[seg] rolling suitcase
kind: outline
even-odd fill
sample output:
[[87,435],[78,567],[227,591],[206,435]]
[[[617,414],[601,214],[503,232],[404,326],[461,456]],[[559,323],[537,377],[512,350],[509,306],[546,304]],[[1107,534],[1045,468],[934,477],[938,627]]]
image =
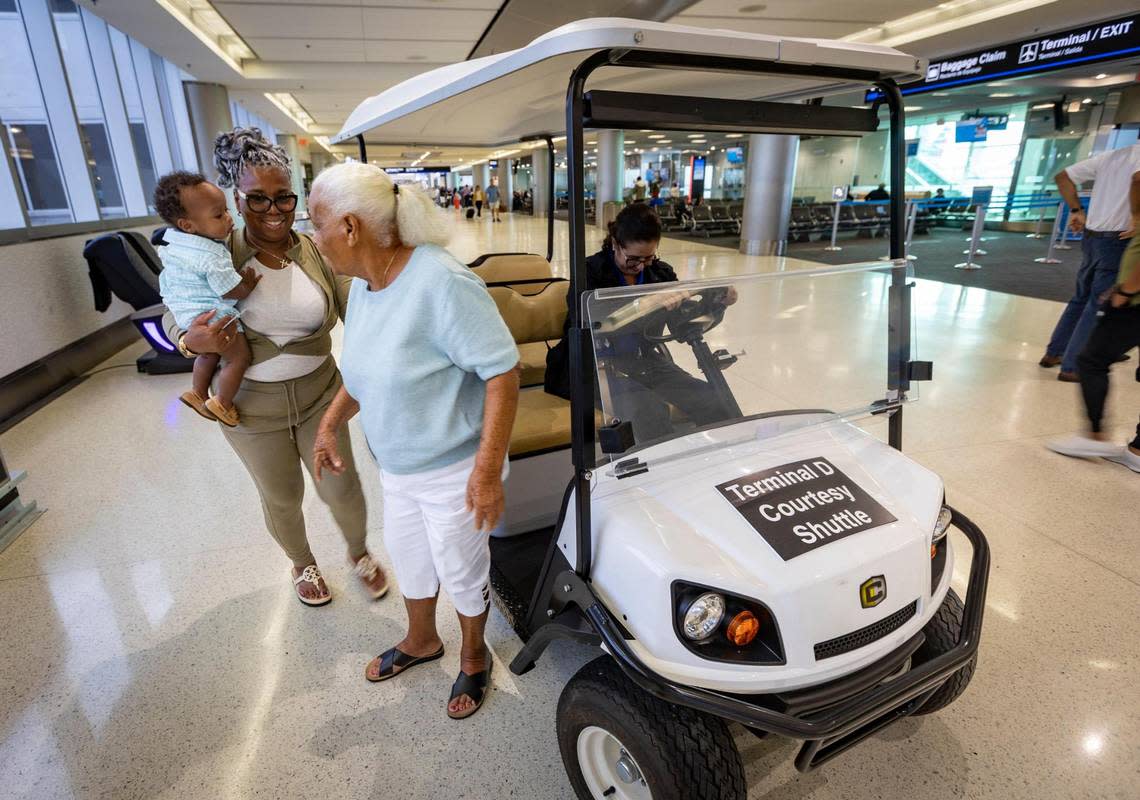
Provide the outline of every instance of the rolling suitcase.
[[466,211],[466,217],[468,220],[473,219],[476,213],[474,208],[468,208]]

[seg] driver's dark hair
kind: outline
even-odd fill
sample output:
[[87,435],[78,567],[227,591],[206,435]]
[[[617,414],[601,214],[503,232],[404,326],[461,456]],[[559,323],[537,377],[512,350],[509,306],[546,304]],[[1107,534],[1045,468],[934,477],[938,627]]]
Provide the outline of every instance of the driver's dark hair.
[[644,202],[635,202],[622,209],[608,227],[608,234],[602,246],[606,249],[613,249],[615,242],[624,247],[637,242],[658,242],[662,236],[662,223],[656,212]]

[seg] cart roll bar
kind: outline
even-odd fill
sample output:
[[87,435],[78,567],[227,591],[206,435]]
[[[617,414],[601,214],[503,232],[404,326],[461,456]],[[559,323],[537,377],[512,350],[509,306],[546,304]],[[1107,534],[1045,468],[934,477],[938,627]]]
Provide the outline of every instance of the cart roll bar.
[[358,134],[357,137],[361,163],[367,163],[367,152],[365,140],[363,134]]
[[[889,173],[890,186],[889,213],[889,258],[894,259],[905,259],[905,137],[903,101],[898,85],[892,79],[874,82],[888,106],[890,123],[889,130]],[[902,401],[910,387],[909,365],[911,350],[911,285],[902,270],[893,270],[889,299],[888,371],[888,399]],[[903,407],[901,401],[890,416],[888,424],[888,442],[892,447],[902,450]]]
[[[570,294],[567,337],[570,357],[571,425],[576,543],[574,572],[588,580],[592,564],[592,539],[590,489],[594,464],[594,377],[584,365],[591,350],[591,334],[583,317],[582,298],[586,287],[584,189],[584,127],[588,120],[594,128],[626,125],[626,115],[613,110],[615,95],[599,92],[592,95],[607,106],[610,118],[590,119],[585,91],[586,80],[601,66],[741,72],[825,77],[872,82],[883,93],[872,110],[885,101],[890,111],[890,259],[904,258],[904,230],[905,136],[902,96],[894,81],[867,70],[786,64],[701,54],[617,49],[602,49],[587,56],[572,72],[566,94],[566,141],[568,161]],[[891,446],[901,450],[902,424],[901,401],[909,387],[910,327],[910,287],[900,270],[894,270],[889,305],[889,328],[887,401],[899,403],[890,416],[888,441]],[[706,115],[715,117],[720,131],[734,128],[725,115],[713,111],[719,104],[739,102],[713,99],[703,101]],[[668,107],[664,113],[642,104],[641,125],[670,124]],[[747,132],[761,123],[750,112],[734,127]],[[856,130],[869,124],[867,115],[844,116]],[[804,106],[835,121],[832,111],[818,105]],[[780,117],[787,124],[794,115]],[[809,113],[797,108],[798,115]]]
[[552,136],[548,134],[540,134],[524,137],[519,141],[524,142],[541,140],[545,141],[547,146],[548,168],[547,209],[547,253],[546,257],[548,262],[553,261],[554,239],[555,197],[555,150]]
[[[806,741],[796,768],[806,772],[893,720],[912,712],[935,690],[976,655],[979,646],[988,582],[990,551],[986,537],[973,522],[952,508],[952,524],[968,538],[973,548],[959,641],[948,651],[886,683],[879,684],[821,712],[797,716],[752,702],[751,697],[678,684],[657,674],[634,653],[619,626],[585,580],[568,570],[554,581],[554,600],[563,607],[576,605],[601,638],[602,645],[632,682],[658,698],[754,728]],[[547,643],[562,630],[581,636],[580,630],[568,625],[552,625],[548,636],[530,639],[512,662],[511,670],[519,674],[531,666]]]

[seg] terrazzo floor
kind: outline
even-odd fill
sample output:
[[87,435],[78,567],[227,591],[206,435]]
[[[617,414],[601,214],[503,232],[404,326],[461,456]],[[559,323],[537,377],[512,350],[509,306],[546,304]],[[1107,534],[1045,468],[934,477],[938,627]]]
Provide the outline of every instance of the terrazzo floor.
[[[477,718],[457,724],[443,714],[448,689],[458,669],[458,630],[446,599],[440,615],[448,656],[393,682],[373,686],[362,679],[365,662],[400,636],[404,610],[396,594],[373,605],[357,590],[331,517],[310,492],[304,505],[312,542],[336,597],[327,608],[305,608],[294,600],[285,559],[265,532],[255,490],[219,433],[177,404],[186,376],[146,377],[127,367],[95,375],[0,436],[7,462],[30,473],[21,491],[48,511],[0,557],[0,798],[517,798],[571,800],[553,727],[561,686],[594,652],[556,642],[532,673],[515,678],[506,667],[520,645],[497,611],[492,611],[487,638],[497,661],[493,694]],[[935,362],[935,379],[906,412],[905,451],[944,477],[949,499],[986,530],[994,553],[979,667],[967,694],[938,715],[904,720],[815,772],[803,776],[793,768],[794,742],[737,732],[753,800],[820,800],[835,798],[1135,798],[1140,796],[1140,527],[1137,521],[1140,475],[1112,463],[1067,459],[1045,450],[1044,440],[1082,427],[1077,389],[1035,365],[1061,306],[1057,303],[919,280],[915,298],[920,355]],[[503,224],[460,221],[452,250],[465,261],[485,251],[544,250],[545,223],[509,214]],[[665,239],[660,252],[684,278],[773,270],[782,266],[700,243]],[[1122,442],[1136,423],[1140,392],[1129,365],[1116,371],[1108,423]],[[378,478],[354,423],[355,449],[371,508],[370,543],[382,557]],[[854,301],[828,299],[833,315],[852,314]],[[129,365],[143,348],[135,346],[107,363]],[[556,253],[565,253],[566,226],[559,222]],[[830,343],[840,361],[851,343]]]

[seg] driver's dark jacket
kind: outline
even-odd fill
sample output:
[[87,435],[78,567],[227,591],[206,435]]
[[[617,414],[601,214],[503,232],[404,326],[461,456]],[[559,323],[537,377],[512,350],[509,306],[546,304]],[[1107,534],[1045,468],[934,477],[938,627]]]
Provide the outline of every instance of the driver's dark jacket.
[[[569,351],[567,338],[569,315],[564,323],[562,339],[547,354],[544,384],[546,392],[570,400]],[[586,284],[584,291],[600,288],[612,288],[626,285],[614,261],[612,248],[606,247],[586,259]],[[643,272],[645,284],[678,281],[676,273],[670,265],[661,260],[646,267]],[[593,371],[594,366],[591,352],[589,362],[584,366]],[[568,312],[573,301],[568,290],[567,295]]]

